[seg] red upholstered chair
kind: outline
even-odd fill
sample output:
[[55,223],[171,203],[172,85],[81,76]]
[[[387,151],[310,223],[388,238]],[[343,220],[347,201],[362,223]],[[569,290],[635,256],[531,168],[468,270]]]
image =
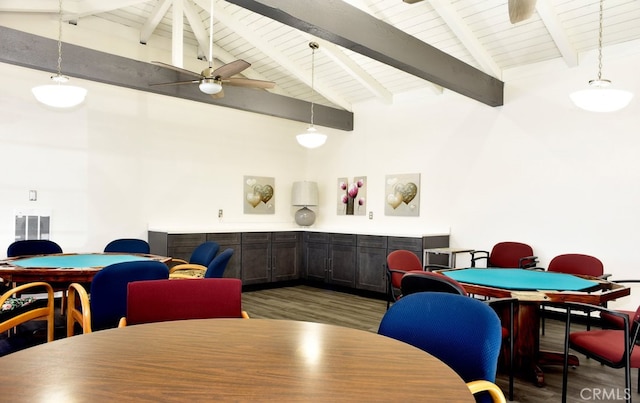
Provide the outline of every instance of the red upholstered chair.
[[471,252],[471,266],[476,268],[476,262],[486,258],[486,267],[511,268],[532,268],[536,266],[538,262],[537,256],[534,256],[532,247],[526,244],[518,242],[512,242],[502,242],[495,244],[491,251],[476,250]]
[[[601,324],[603,328],[623,329],[624,323],[623,317],[619,315],[611,314],[607,310],[600,313]],[[624,280],[613,280],[613,282],[618,283],[627,283],[631,284],[636,283],[640,283],[640,279],[626,279]],[[635,313],[634,311],[626,310],[621,310],[619,309],[614,312],[624,314],[628,318],[632,318]],[[629,325],[633,325],[633,319],[628,319]]]
[[409,250],[397,250],[390,253],[387,257],[387,310],[389,309],[390,303],[398,300],[401,295],[400,291],[401,284],[401,280],[404,274],[411,271],[418,271],[422,272],[424,270],[419,257]]
[[119,327],[145,323],[177,320],[219,318],[248,318],[247,314],[242,311],[241,297],[242,285],[241,280],[233,278],[197,278],[199,279],[163,280],[155,280],[134,282],[128,284],[127,309],[126,318],[121,319]]
[[[635,348],[640,328],[640,305],[636,310],[630,320],[629,316],[599,306],[573,303],[562,305],[567,309],[565,335],[562,395],[562,401],[566,402],[568,375],[568,365],[569,349],[572,349],[607,366],[614,368],[625,368],[625,391],[631,392],[631,368],[640,368],[640,350]],[[571,313],[572,309],[596,311],[618,317],[623,322],[622,329],[614,329],[583,331],[571,332]],[[631,402],[631,396],[627,395],[626,401]],[[638,391],[640,391],[640,376],[638,382]]]
[[[605,279],[611,275],[609,274],[605,274],[603,262],[595,257],[583,254],[575,254],[564,254],[554,257],[550,262],[547,271],[577,275],[582,275]],[[541,317],[541,329],[543,336],[545,333],[545,326],[544,305]],[[590,330],[590,316],[587,316],[587,330]]]

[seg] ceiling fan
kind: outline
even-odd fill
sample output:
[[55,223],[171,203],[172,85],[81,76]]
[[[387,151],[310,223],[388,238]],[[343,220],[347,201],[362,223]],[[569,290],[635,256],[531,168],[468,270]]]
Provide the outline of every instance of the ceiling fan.
[[[508,9],[509,13],[510,21],[513,24],[523,21],[531,17],[535,9],[536,0],[508,0]],[[402,0],[406,3],[413,4],[424,0]]]
[[190,84],[198,84],[201,92],[208,94],[215,98],[220,98],[224,96],[223,88],[223,84],[242,87],[246,87],[262,89],[269,89],[274,87],[275,83],[270,81],[258,80],[239,77],[231,77],[249,68],[251,64],[242,59],[233,61],[215,69],[213,67],[213,0],[211,1],[209,35],[209,54],[208,56],[209,66],[200,73],[198,73],[158,61],[152,61],[151,63],[157,65],[195,77],[191,80],[152,84],[149,86],[160,86]]

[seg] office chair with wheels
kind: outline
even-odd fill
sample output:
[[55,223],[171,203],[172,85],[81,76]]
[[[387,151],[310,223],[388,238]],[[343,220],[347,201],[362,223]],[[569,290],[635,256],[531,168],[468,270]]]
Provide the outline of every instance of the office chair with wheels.
[[387,277],[387,310],[389,309],[390,303],[398,300],[402,295],[400,291],[401,284],[401,280],[404,274],[411,271],[418,271],[422,272],[424,270],[419,257],[409,250],[396,250],[388,254],[387,259],[387,269],[386,273]]
[[179,320],[217,318],[248,318],[247,312],[242,311],[241,295],[242,289],[242,283],[240,279],[224,278],[208,278],[204,279],[187,279],[180,281],[167,279],[131,282],[128,286],[126,318],[121,319],[119,327],[146,323]]
[[62,249],[56,242],[49,240],[23,240],[19,241],[16,241],[9,245],[7,252],[7,257],[29,256],[62,253]]
[[444,362],[460,375],[477,397],[486,392],[493,402],[506,402],[504,395],[495,382],[498,361],[502,340],[500,320],[495,312],[488,306],[479,300],[456,294],[437,292],[420,292],[402,297],[386,312],[380,324],[378,333],[410,344],[431,354]]
[[104,248],[104,252],[125,253],[129,253],[150,254],[150,247],[147,241],[141,239],[127,238],[119,238],[121,239],[116,239],[108,243]]
[[76,323],[81,327],[84,334],[94,331],[117,327],[120,319],[126,315],[128,284],[135,281],[163,279],[168,279],[169,271],[166,265],[158,261],[145,260],[112,264],[104,268],[95,275],[90,286],[90,297],[82,285],[74,283],[69,286],[67,316],[67,337],[74,336]]
[[537,256],[534,256],[532,247],[526,244],[518,242],[501,242],[494,245],[491,251],[475,250],[471,252],[471,267],[476,267],[477,262],[481,260],[486,260],[486,267],[511,268],[533,268],[537,266],[538,262]]
[[[631,368],[639,368],[638,393],[640,393],[640,351],[636,347],[640,330],[640,305],[631,317],[625,314],[599,306],[577,303],[566,303],[561,306],[567,311],[566,315],[564,349],[562,396],[562,402],[565,403],[567,398],[568,381],[569,349],[572,349],[607,366],[614,368],[624,368],[625,382],[624,397],[627,402],[631,402]],[[618,317],[622,322],[622,329],[617,329],[592,330],[571,332],[571,313],[574,309],[585,311],[596,311]]]

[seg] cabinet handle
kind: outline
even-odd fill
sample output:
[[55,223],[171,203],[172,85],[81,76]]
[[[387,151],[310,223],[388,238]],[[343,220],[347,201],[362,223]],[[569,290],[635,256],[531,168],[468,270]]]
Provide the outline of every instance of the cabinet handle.
[[332,258],[329,258],[328,261],[328,270],[331,274],[333,267],[333,263]]
[[272,257],[271,267],[272,271],[276,266],[276,257],[274,257],[276,256]]

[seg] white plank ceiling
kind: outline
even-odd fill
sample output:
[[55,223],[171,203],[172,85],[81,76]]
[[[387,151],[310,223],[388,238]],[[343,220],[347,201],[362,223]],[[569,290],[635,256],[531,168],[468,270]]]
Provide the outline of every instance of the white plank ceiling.
[[[410,5],[401,0],[344,0],[346,2],[466,63],[502,80],[506,70],[560,58],[569,67],[577,66],[580,53],[594,50],[598,43],[599,0],[537,0],[536,10],[531,18],[516,24],[510,24],[506,0],[427,0]],[[273,92],[291,97],[351,110],[353,104],[375,98],[391,103],[395,97],[409,91],[423,89],[438,92],[443,90],[421,79],[369,58],[337,46],[222,0],[214,0],[213,25],[214,58],[216,66],[237,59],[247,60],[252,66],[242,74],[246,77],[277,82]],[[197,46],[199,55],[205,59],[209,52],[210,0],[63,0],[64,19],[79,24],[89,16],[131,28],[141,33],[138,41],[149,44],[160,39],[171,44],[175,60],[161,60],[167,63],[178,64],[182,45]],[[604,4],[603,47],[640,40],[640,0],[605,0]],[[57,13],[59,0],[0,0],[0,13]],[[311,90],[311,51],[308,44],[312,39],[321,45],[316,54],[315,97]],[[177,33],[171,29],[177,25],[183,28]]]

